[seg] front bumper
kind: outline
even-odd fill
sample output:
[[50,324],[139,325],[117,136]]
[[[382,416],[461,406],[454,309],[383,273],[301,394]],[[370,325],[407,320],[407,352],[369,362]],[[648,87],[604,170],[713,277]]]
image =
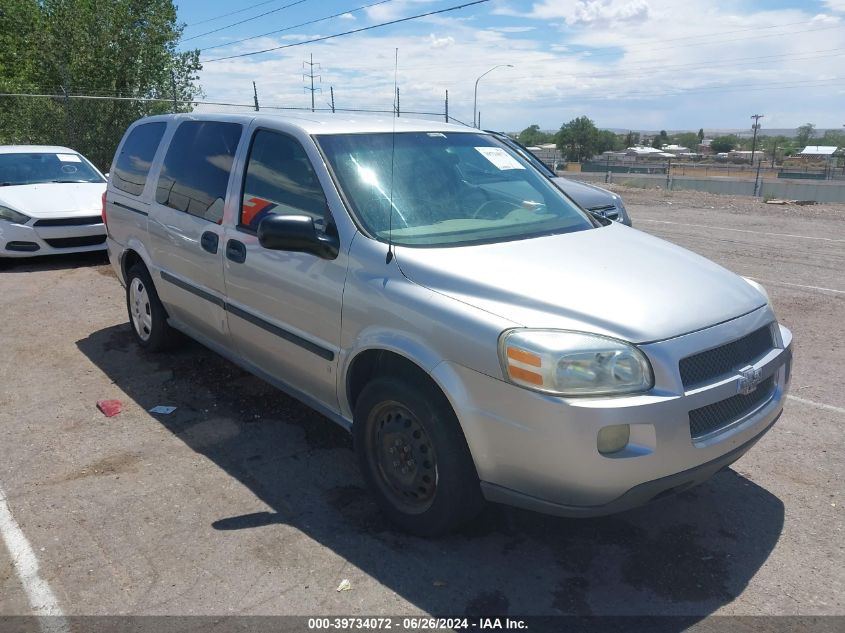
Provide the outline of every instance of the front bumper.
[[79,225],[55,226],[35,226],[36,219],[24,225],[12,223],[0,220],[0,257],[9,258],[20,258],[37,256],[101,251],[106,249],[105,239],[106,235],[105,227],[103,223]]
[[[729,376],[705,386],[685,391],[679,376],[678,360],[742,336],[775,320],[768,306],[738,319],[670,340],[640,346],[652,362],[656,384],[650,393],[627,397],[566,399],[533,392],[453,363],[441,363],[433,373],[451,399],[475,461],[486,498],[559,515],[592,516],[621,511],[700,482],[740,457],[770,428],[781,413],[788,386],[788,373],[792,336],[781,326],[778,346],[757,361],[754,367],[775,380],[771,396],[754,410],[704,438],[693,441],[688,412],[736,396],[739,376]],[[597,449],[597,434],[602,427],[628,423],[631,429],[629,446],[617,453],[603,456]]]

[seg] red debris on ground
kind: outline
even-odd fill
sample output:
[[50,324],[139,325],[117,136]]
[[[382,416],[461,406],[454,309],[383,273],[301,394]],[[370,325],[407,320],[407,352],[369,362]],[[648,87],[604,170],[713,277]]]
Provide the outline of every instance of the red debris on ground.
[[122,405],[121,401],[112,399],[113,400],[101,400],[97,401],[97,408],[107,417],[112,417],[120,413],[122,409]]

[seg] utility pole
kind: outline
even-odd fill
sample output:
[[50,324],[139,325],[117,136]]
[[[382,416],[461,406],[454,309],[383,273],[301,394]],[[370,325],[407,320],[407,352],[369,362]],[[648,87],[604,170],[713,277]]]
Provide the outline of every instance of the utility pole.
[[396,90],[396,103],[395,114],[398,119],[400,116],[400,104],[399,97],[400,99],[399,89],[397,85]]
[[757,133],[760,127],[759,120],[765,116],[761,114],[755,114],[750,117],[756,122],[752,125],[753,133],[752,149],[751,164],[753,168],[756,148],[756,143]]
[[178,112],[177,91],[176,80],[174,71],[171,69],[170,73],[171,77],[172,90],[173,112],[176,113]]
[[330,86],[331,106],[332,113],[335,113],[335,103],[333,90],[333,86]]
[[253,81],[254,95],[254,102],[255,112],[259,111],[259,103],[257,93],[256,81]]
[[321,77],[318,75],[314,76],[314,67],[321,65],[318,63],[313,63],[313,54],[310,54],[310,62],[303,62],[303,69],[307,64],[309,67],[309,73],[303,73],[303,81],[306,77],[310,79],[310,88],[307,86],[304,87],[305,90],[309,90],[311,94],[311,111],[315,112],[315,91],[322,89],[318,87],[315,89],[314,82],[315,77],[321,81]]
[[448,123],[449,121],[449,96],[448,89],[446,89],[445,94],[445,122]]

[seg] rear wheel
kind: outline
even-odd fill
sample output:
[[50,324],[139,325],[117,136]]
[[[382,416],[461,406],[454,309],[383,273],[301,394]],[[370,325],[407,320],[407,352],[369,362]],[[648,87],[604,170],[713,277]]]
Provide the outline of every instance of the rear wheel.
[[432,536],[449,532],[474,517],[483,505],[477,474],[457,419],[444,395],[430,385],[413,385],[405,379],[381,376],[369,383],[361,393],[356,404],[353,431],[360,467],[382,510],[390,520],[406,531],[422,536]]
[[127,274],[126,299],[130,323],[138,344],[150,351],[161,351],[171,346],[177,338],[177,333],[167,322],[167,314],[159,299],[148,271],[144,266],[137,264],[130,268]]

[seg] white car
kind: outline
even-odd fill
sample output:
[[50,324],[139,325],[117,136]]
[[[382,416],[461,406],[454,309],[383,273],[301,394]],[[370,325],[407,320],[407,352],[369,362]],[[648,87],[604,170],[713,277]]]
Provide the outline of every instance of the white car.
[[74,150],[64,146],[0,146],[0,259],[106,250],[106,233],[102,218],[102,197],[106,188],[106,179],[88,160]]

